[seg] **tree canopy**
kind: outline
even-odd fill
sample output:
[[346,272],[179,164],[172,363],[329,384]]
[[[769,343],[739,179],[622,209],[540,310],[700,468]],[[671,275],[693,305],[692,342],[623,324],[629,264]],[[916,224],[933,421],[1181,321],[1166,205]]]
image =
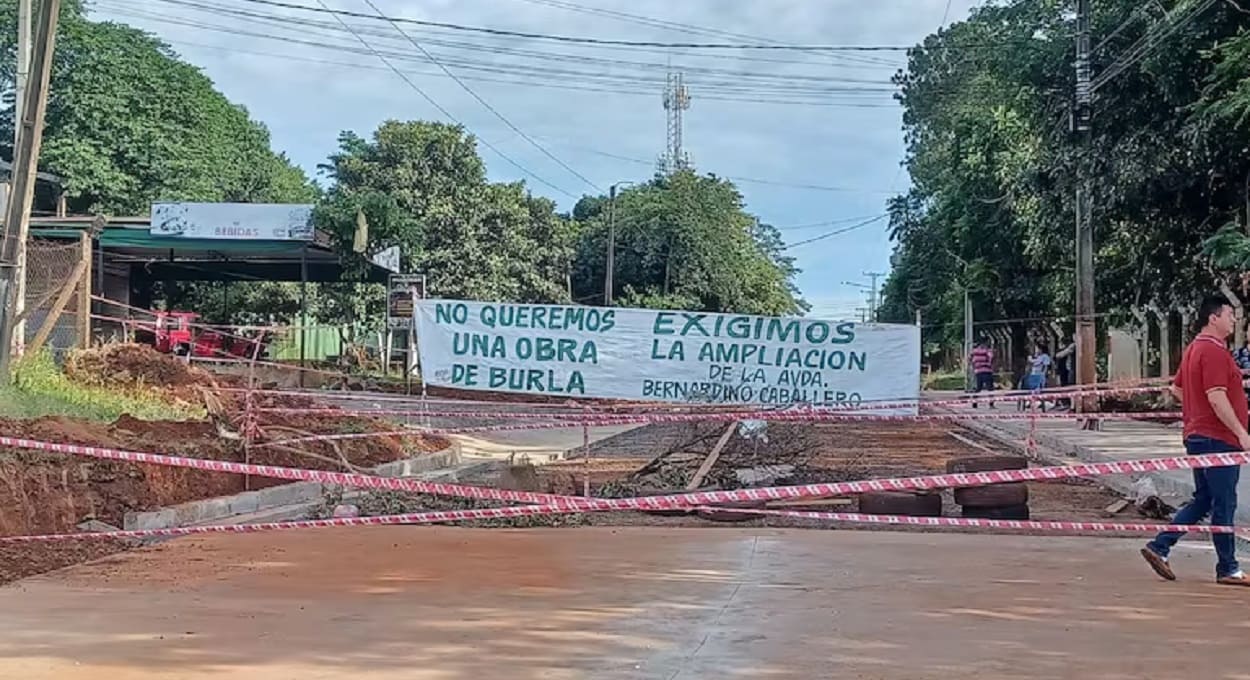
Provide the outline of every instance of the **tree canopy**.
[[[82,213],[145,214],[154,200],[307,202],[316,198],[315,186],[284,156],[271,151],[268,130],[223,96],[199,69],[181,60],[168,46],[151,35],[122,24],[86,20],[80,1],[64,2],[58,30],[40,168],[63,177],[69,210]],[[15,78],[17,0],[0,0],[0,72],[8,105],[0,119],[0,152],[11,158],[13,129],[12,103]]]
[[951,344],[961,335],[962,295],[970,291],[978,318],[1021,319],[1070,316],[1074,307],[1074,194],[1082,163],[1092,179],[1097,304],[1100,311],[1127,315],[1136,307],[1178,308],[1220,283],[1229,240],[1209,242],[1222,226],[1232,225],[1243,238],[1250,226],[1250,15],[1233,4],[1184,0],[1154,4],[1117,0],[1093,2],[1094,82],[1097,88],[1088,147],[1071,129],[1075,21],[1071,2],[1060,0],[1012,0],[975,9],[970,18],[931,35],[910,52],[908,66],[898,74],[912,189],[890,202],[894,268],[884,290],[883,320],[907,320],[919,309],[931,324],[926,337]]
[[572,213],[583,220],[573,276],[574,298],[588,302],[603,301],[609,222],[614,212],[616,236],[613,303],[632,306],[778,315],[797,314],[807,309],[794,284],[794,259],[785,255],[779,232],[745,212],[742,196],[730,181],[685,170],[625,189],[617,195],[613,205],[603,196],[583,197]]
[[419,121],[386,121],[368,140],[350,131],[340,136],[340,148],[323,167],[333,182],[316,213],[317,225],[337,236],[339,252],[349,253],[359,214],[368,223],[371,253],[399,245],[405,270],[426,272],[429,288],[441,297],[524,302],[568,302],[568,277],[572,262],[574,227],[568,220],[556,214],[553,202],[532,195],[519,183],[489,183],[474,138],[457,125]]

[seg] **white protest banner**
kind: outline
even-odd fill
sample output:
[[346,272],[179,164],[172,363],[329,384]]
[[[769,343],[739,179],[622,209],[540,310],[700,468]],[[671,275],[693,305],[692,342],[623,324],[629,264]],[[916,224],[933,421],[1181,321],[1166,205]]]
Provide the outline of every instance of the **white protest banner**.
[[[490,303],[429,299],[417,301],[417,330],[422,371],[426,384],[463,389],[540,394],[559,397],[771,405],[805,404],[831,406],[917,399],[919,394],[920,348],[919,328],[911,325],[875,324],[713,313],[573,306]],[[891,412],[915,412],[912,407]]]

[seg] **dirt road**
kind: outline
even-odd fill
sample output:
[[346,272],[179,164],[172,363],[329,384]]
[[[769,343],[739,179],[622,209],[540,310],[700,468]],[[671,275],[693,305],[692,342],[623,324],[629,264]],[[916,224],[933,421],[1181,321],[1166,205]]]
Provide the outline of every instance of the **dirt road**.
[[33,680],[242,680],[466,680],[478,678],[899,678],[1176,678],[1245,679],[1247,672],[1250,593],[1210,584],[1212,556],[1198,541],[1175,555],[1181,582],[1159,583],[1138,560],[1135,540],[722,529],[610,529],[507,531],[395,527],[213,537],[173,542],[0,588],[0,676]]

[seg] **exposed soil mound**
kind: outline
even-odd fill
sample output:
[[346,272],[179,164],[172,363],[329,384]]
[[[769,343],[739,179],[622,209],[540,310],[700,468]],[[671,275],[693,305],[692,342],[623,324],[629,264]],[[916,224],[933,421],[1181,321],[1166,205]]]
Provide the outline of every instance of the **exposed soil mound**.
[[216,387],[216,383],[209,372],[190,365],[171,355],[163,354],[146,345],[136,344],[112,344],[101,347],[77,351],[70,354],[65,365],[65,373],[70,379],[86,384],[104,387],[127,388],[155,387],[160,388],[182,388],[194,386]]

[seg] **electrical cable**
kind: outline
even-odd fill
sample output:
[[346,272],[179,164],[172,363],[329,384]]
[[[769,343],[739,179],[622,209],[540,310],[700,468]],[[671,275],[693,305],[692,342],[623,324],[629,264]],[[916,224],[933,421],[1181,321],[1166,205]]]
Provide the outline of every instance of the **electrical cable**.
[[[510,129],[550,159],[597,191],[603,192],[594,182],[570,166],[528,135],[459,78],[440,61],[436,59],[418,42],[410,36],[392,19],[387,19],[390,24],[428,59],[436,65],[449,77]],[[385,18],[382,13],[371,0],[362,0],[381,17]]]
[[889,214],[883,214],[840,229],[835,230],[807,239],[786,245],[782,250],[788,250],[800,246],[823,240],[838,235],[844,234],[873,224],[889,217]]
[[[529,39],[592,45],[613,45],[633,47],[652,47],[682,49],[755,50],[813,52],[906,52],[914,48],[907,45],[826,45],[723,43],[693,43],[605,39],[508,30],[398,17],[380,16],[346,10],[335,10],[324,7],[319,8],[276,0],[236,0],[242,2],[281,8],[376,20],[384,20],[450,30]],[[1003,43],[983,44],[943,45],[942,49],[1000,49],[1004,47]]]
[[[357,36],[361,43],[371,50],[389,68],[436,109],[449,119],[464,128],[469,129],[444,107],[418,86],[405,74],[397,68],[383,55],[373,50],[372,45],[362,37]],[[546,186],[573,199],[577,199],[577,196],[555,185],[531,171],[487,141],[479,137],[482,144],[515,167]],[[351,31],[349,26],[343,21],[344,27]],[[324,5],[323,0],[317,0]]]
[[1202,0],[1185,10],[1173,20],[1165,23],[1162,27],[1153,27],[1123,55],[1110,65],[1090,83],[1090,92],[1093,93],[1110,82],[1119,75],[1155,52],[1165,39],[1215,5],[1218,0]]
[[[700,89],[716,95],[754,94],[766,96],[772,94],[821,97],[814,100],[788,98],[780,99],[755,99],[726,96],[709,96],[704,99],[821,106],[839,106],[843,102],[826,100],[832,95],[859,98],[893,94],[894,90],[887,87],[807,87],[784,83],[784,78],[778,75],[778,85],[774,87],[748,83],[747,85],[723,81],[700,82]],[[374,47],[368,50],[321,42],[298,39],[173,18],[145,14],[123,9],[119,14],[144,18],[163,23],[186,26],[313,47],[359,54],[383,54],[395,59],[427,61],[411,54],[390,52]],[[585,80],[595,84],[626,86],[660,85],[663,81],[556,69],[525,69],[485,66],[480,63],[443,58],[442,62],[473,71],[510,75],[521,78],[536,78],[541,74]],[[872,104],[869,108],[893,108],[897,104]],[[625,93],[653,95],[653,90],[640,91],[636,89]],[[581,86],[559,85],[559,89],[591,89]],[[288,55],[269,55],[299,60],[300,57]],[[553,84],[532,83],[556,88]],[[203,47],[214,48],[214,46],[192,43]],[[99,3],[104,7],[111,8],[109,4]],[[756,77],[770,77],[762,74]]]

